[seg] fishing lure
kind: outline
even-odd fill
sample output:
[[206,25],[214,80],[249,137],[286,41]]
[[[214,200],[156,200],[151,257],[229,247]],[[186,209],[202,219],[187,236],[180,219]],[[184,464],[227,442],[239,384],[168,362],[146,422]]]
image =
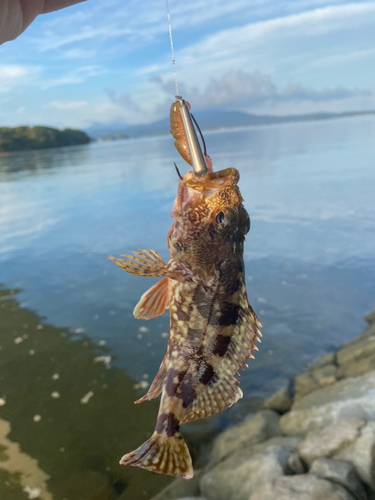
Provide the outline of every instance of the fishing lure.
[[170,329],[167,352],[147,393],[138,403],[154,398],[162,394],[155,430],[151,438],[136,450],[124,456],[119,463],[140,467],[154,472],[188,479],[193,476],[193,466],[187,445],[180,433],[180,424],[216,414],[233,405],[243,396],[236,376],[256,348],[255,341],[260,341],[260,323],[247,299],[244,271],[243,252],[245,237],[250,228],[250,219],[243,205],[243,199],[238,187],[239,173],[234,167],[213,173],[211,159],[200,148],[189,113],[190,105],[178,96],[171,108],[170,116],[171,130],[177,149],[185,160],[193,166],[193,170],[180,178],[171,216],[174,220],[166,238],[170,255],[167,264],[155,250],[142,250],[122,259],[110,258],[126,272],[136,275],[163,278],[142,296],[134,311],[135,318],[148,319],[161,315],[169,307],[170,315]]

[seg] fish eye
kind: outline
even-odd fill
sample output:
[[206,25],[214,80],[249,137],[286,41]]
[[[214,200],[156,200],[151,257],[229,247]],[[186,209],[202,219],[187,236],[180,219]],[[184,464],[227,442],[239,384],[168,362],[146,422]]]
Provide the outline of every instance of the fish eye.
[[224,231],[233,230],[237,225],[237,215],[235,211],[230,207],[223,207],[219,208],[214,212],[212,220],[216,230],[221,232]]
[[225,219],[225,215],[223,211],[221,211],[216,215],[216,219],[215,220],[217,225],[222,225],[224,223]]

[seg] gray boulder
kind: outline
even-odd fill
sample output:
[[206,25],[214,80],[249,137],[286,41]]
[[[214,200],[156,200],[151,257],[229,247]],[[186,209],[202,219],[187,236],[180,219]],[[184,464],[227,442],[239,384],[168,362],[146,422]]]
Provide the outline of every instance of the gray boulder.
[[257,444],[239,451],[208,470],[202,477],[200,484],[200,488],[201,494],[209,500],[248,500],[250,495],[260,486],[288,472],[288,459],[291,453],[296,450],[299,440],[295,438],[275,437],[263,443]]
[[338,367],[332,362],[328,364],[328,360],[334,360],[334,356],[332,353],[328,353],[320,360],[315,363],[305,372],[299,375],[295,378],[294,385],[295,399],[298,399],[313,391],[325,386],[333,384],[338,380]]
[[365,335],[366,331],[358,338],[346,344],[338,351],[337,358],[339,366],[338,374],[342,377],[350,377],[362,375],[374,369],[375,367],[375,324],[368,328],[374,330],[373,334],[369,335]]
[[362,336],[346,344],[338,351],[337,356],[337,361],[339,366],[352,362],[364,357],[375,354],[375,334],[370,336],[362,337]]
[[341,419],[327,427],[309,432],[306,437],[299,445],[298,450],[300,455],[306,464],[310,466],[315,460],[321,457],[329,457],[334,456],[338,451],[350,446],[360,436],[361,430],[367,422],[354,418],[352,419]]
[[263,407],[267,409],[273,410],[279,413],[285,413],[290,410],[292,405],[293,401],[290,394],[289,387],[284,387],[286,388],[281,389],[273,394],[264,402]]
[[297,450],[289,456],[288,461],[288,466],[291,471],[295,474],[303,474],[307,472],[307,468],[305,464],[302,460]]
[[295,377],[294,384],[294,388],[295,400],[296,400],[308,394],[313,391],[317,390],[319,388],[319,384],[317,380],[315,380],[311,372],[307,371],[302,373]]
[[285,435],[303,435],[312,430],[326,427],[340,418],[350,418],[354,417],[366,420],[371,420],[375,419],[375,370],[362,376],[358,377],[345,379],[340,381],[335,384],[317,390],[295,401],[290,412],[287,413],[281,417],[280,422],[281,429]]
[[355,497],[340,485],[317,477],[308,473],[303,475],[278,477],[273,483],[268,483],[261,486],[251,495],[249,500],[356,500]]
[[335,458],[351,462],[355,468],[362,481],[365,483],[375,492],[375,422],[368,422],[361,430],[360,434],[356,440],[351,445],[346,447],[335,454]]
[[177,499],[175,500],[208,500],[204,497],[199,496],[199,497],[194,496],[191,496],[187,497],[180,497]]
[[370,313],[365,316],[365,319],[369,324],[374,323],[375,323],[375,309],[370,312]]
[[341,461],[324,458],[320,458],[313,462],[310,472],[320,478],[327,479],[342,485],[350,491],[357,500],[367,500],[366,492],[363,485],[352,464],[348,462]]
[[338,368],[338,376],[341,378],[350,377],[354,377],[362,375],[371,371],[375,369],[375,352],[372,355],[365,357],[360,358],[344,364]]
[[327,365],[331,365],[336,363],[336,355],[333,353],[326,353],[323,355],[308,368],[312,371],[321,368]]
[[231,427],[225,431],[216,439],[211,455],[211,462],[218,462],[226,457],[242,448],[264,441],[274,436],[282,435],[279,424],[280,417],[276,412],[269,410],[262,410],[241,424]]

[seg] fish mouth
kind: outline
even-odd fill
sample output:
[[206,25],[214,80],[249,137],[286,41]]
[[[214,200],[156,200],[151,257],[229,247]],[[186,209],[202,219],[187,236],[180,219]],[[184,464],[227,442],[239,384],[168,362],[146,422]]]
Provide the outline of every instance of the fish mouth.
[[191,171],[186,174],[180,179],[178,187],[177,196],[172,211],[171,216],[176,219],[187,206],[193,206],[197,204],[202,200],[214,194],[219,189],[223,189],[229,186],[236,186],[239,180],[239,172],[234,168],[230,167],[216,172],[206,174],[204,177],[198,177]]

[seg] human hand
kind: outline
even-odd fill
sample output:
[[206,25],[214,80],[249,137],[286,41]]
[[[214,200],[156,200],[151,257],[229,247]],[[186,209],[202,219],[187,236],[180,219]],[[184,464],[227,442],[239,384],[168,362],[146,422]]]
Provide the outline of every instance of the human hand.
[[31,23],[38,15],[58,10],[84,1],[86,0],[0,0],[0,44],[14,39],[20,35]]

